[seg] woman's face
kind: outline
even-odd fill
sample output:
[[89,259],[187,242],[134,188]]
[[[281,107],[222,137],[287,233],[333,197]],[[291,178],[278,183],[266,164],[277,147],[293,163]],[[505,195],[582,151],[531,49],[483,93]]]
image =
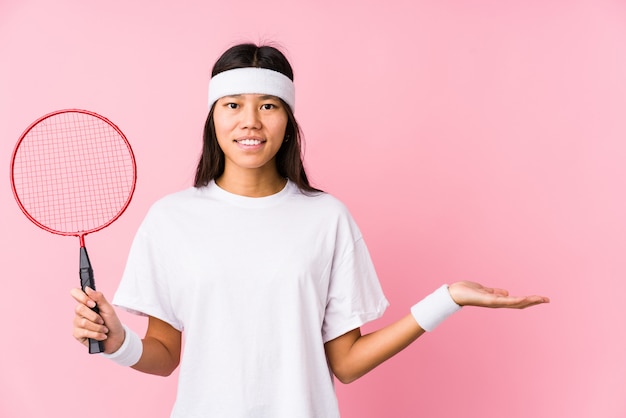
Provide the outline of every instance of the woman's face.
[[275,157],[284,140],[288,117],[282,101],[275,96],[254,94],[243,94],[223,97],[216,102],[213,115],[215,130],[219,145],[225,155],[225,174],[237,170],[276,170]]

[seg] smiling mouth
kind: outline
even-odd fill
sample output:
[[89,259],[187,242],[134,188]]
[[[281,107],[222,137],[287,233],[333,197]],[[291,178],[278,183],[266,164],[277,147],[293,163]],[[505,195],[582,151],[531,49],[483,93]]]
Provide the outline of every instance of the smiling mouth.
[[263,141],[259,139],[249,139],[248,138],[244,139],[236,140],[235,142],[242,145],[246,145],[250,146],[259,145],[264,142],[265,141]]

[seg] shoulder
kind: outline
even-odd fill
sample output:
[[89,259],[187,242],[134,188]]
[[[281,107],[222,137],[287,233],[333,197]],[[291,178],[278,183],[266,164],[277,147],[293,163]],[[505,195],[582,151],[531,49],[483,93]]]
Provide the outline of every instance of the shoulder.
[[306,204],[319,206],[322,207],[326,207],[338,210],[346,210],[346,208],[342,201],[328,192],[320,191],[306,191],[298,188],[298,187],[295,183],[289,182],[288,186],[290,189],[290,195],[294,201]]
[[306,215],[312,224],[317,221],[338,230],[350,231],[354,236],[360,236],[360,231],[349,209],[343,201],[328,192],[311,193],[299,191],[296,187],[296,191],[293,195],[292,202],[298,206],[291,209],[297,210]]
[[149,208],[145,216],[143,223],[143,228],[156,224],[161,225],[165,222],[168,222],[175,218],[179,217],[187,211],[198,206],[200,191],[194,187],[189,188],[176,192],[165,195],[154,202]]
[[300,190],[294,185],[291,197],[291,203],[302,206],[304,208],[308,208],[308,210],[320,212],[326,215],[333,214],[340,216],[350,216],[349,210],[343,202],[332,194],[325,192],[308,192]]
[[167,210],[171,208],[187,204],[191,201],[198,199],[200,194],[200,189],[195,187],[189,187],[189,188],[168,194],[160,198],[153,203],[150,210]]

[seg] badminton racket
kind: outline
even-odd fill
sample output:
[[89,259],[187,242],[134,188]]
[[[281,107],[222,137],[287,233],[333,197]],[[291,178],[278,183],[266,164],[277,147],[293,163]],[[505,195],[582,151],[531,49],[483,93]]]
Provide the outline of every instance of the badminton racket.
[[[79,263],[79,275],[82,290],[88,287],[95,289],[94,275],[85,244],[85,235],[104,229],[121,216],[130,203],[136,185],[136,163],[130,144],[120,129],[109,120],[93,112],[84,110],[68,109],[53,112],[39,118],[26,129],[17,142],[11,161],[11,183],[14,196],[22,212],[38,227],[55,234],[78,237],[80,246]],[[89,353],[104,352],[102,341],[88,339]]]

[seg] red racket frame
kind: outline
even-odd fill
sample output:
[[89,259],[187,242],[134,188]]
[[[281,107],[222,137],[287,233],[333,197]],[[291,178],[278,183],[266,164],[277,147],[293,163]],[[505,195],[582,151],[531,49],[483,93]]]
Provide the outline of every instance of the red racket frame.
[[[108,119],[94,112],[80,109],[64,109],[49,113],[39,118],[35,121],[22,133],[13,151],[10,165],[11,183],[12,191],[20,209],[29,220],[42,229],[54,234],[65,236],[75,236],[79,238],[80,246],[84,248],[84,237],[89,234],[100,230],[108,226],[119,218],[125,212],[131,201],[135,190],[137,173],[135,157],[129,142],[121,130],[113,123]],[[90,230],[73,232],[59,231],[42,224],[30,215],[21,201],[15,187],[13,179],[14,166],[15,158],[21,143],[31,130],[39,123],[44,120],[56,115],[70,112],[74,112],[86,114],[97,118],[103,121],[112,127],[121,137],[128,148],[132,163],[134,176],[131,188],[126,201],[118,213],[106,223]]]

